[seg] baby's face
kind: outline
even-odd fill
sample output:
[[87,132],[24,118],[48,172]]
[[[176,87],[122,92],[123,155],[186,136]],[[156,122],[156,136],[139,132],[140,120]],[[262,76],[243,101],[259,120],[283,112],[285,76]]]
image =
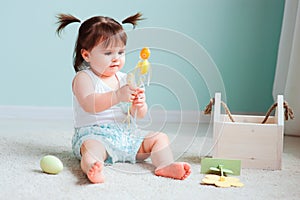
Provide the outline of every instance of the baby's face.
[[86,54],[87,60],[90,64],[91,68],[98,74],[100,74],[103,76],[111,76],[115,75],[115,73],[122,69],[125,63],[125,47],[124,45],[118,46],[111,46],[104,48],[101,44],[101,43],[97,45],[90,51],[86,51]]

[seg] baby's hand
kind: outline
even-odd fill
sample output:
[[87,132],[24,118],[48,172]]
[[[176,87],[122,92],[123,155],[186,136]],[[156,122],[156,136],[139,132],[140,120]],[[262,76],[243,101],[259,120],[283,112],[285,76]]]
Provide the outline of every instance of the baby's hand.
[[137,107],[135,108],[140,108],[144,106],[146,102],[145,90],[141,88],[137,88],[135,92],[136,93],[135,97],[132,102],[133,106]]
[[136,97],[135,90],[131,87],[128,85],[126,85],[120,88],[116,91],[116,95],[119,101],[122,102],[132,102],[135,98]]

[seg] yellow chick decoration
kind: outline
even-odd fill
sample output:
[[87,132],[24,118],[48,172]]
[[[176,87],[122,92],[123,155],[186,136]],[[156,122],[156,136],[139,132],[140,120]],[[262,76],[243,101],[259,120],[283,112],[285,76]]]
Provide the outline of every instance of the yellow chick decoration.
[[140,59],[141,59],[138,63],[135,69],[135,73],[137,78],[138,76],[138,81],[137,85],[139,86],[143,86],[146,83],[147,86],[149,86],[150,80],[151,66],[149,61],[148,60],[149,56],[150,58],[150,52],[149,48],[145,47],[140,51]]
[[[140,51],[140,60],[137,64],[133,72],[127,74],[127,84],[132,87],[135,88],[140,87],[144,87],[145,85],[149,86],[150,80],[151,66],[148,60],[148,59],[150,56],[150,52],[149,48],[145,47]],[[133,119],[131,118],[130,111],[132,105],[131,104],[128,108],[128,112],[126,120],[128,122],[128,126],[130,126],[131,122],[132,121],[135,125],[136,117],[136,113],[134,113]]]

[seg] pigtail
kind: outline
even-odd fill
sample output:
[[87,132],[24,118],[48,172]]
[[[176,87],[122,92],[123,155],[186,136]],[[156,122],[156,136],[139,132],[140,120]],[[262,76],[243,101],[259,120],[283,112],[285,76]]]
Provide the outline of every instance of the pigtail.
[[122,25],[123,24],[129,23],[133,25],[133,28],[135,28],[135,25],[136,27],[138,21],[143,20],[145,19],[140,17],[142,17],[142,14],[139,12],[134,15],[129,17],[128,17],[122,21]]
[[59,24],[58,29],[57,27],[56,33],[60,36],[61,33],[64,28],[71,23],[78,22],[80,23],[81,21],[77,18],[69,14],[59,14],[56,16],[58,20],[57,24]]

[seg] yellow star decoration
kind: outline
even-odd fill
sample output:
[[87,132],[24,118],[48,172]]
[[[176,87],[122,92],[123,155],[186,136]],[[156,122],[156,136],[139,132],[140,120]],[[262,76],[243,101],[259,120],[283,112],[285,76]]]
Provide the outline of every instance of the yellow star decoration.
[[242,184],[238,178],[230,177],[220,176],[212,174],[207,174],[202,180],[202,184],[213,185],[217,186],[218,187],[227,188],[232,186],[235,187],[242,187],[244,186],[243,182]]

